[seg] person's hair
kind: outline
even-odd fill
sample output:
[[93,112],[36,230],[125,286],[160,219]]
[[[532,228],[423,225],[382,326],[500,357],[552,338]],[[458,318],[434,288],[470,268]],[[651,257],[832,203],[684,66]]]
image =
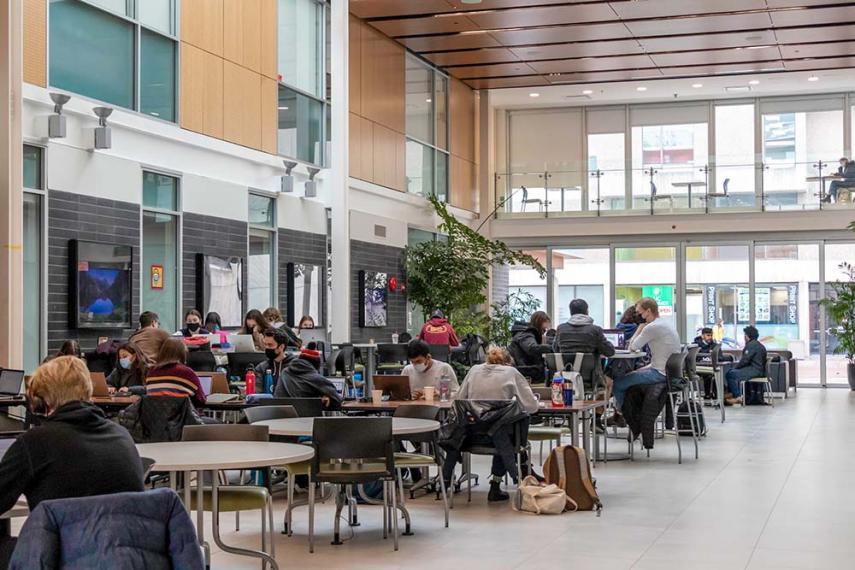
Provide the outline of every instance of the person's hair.
[[708,327],[704,327],[701,331],[701,334],[713,334],[713,332],[712,328]]
[[632,324],[636,323],[638,316],[635,305],[631,305],[625,309],[621,317],[619,322],[625,324]]
[[849,159],[846,157],[841,157],[839,160],[839,162],[844,161],[849,162]]
[[313,317],[310,315],[306,315],[302,316],[298,324],[298,328],[303,328],[303,324],[307,321],[311,322],[312,326],[311,328],[315,328],[315,323]]
[[513,366],[514,362],[508,350],[505,348],[497,346],[493,346],[488,349],[486,357],[486,364],[495,364]]
[[744,327],[743,331],[746,337],[747,337],[751,340],[757,340],[759,337],[759,332],[757,328],[751,325]]
[[185,313],[184,318],[185,322],[189,316],[195,316],[199,318],[201,324],[202,319],[202,315],[201,312],[196,309],[190,309]]
[[407,345],[407,357],[411,360],[418,357],[426,357],[430,355],[429,345],[425,342],[419,339],[412,339]]
[[[92,396],[92,385],[90,373],[83,361],[73,356],[60,356],[40,366],[29,380],[27,392],[33,404],[41,400],[48,409],[55,410],[67,403],[77,401],[90,401]],[[34,405],[36,409],[42,406]]]
[[649,297],[642,297],[635,305],[650,311],[656,316],[659,317],[659,308],[657,302],[653,298]]
[[437,318],[444,319],[445,317],[444,313],[443,311],[439,309],[435,309],[431,314],[431,318]]
[[551,319],[547,313],[543,311],[536,311],[531,315],[530,320],[530,326],[534,328],[538,331],[542,331],[543,325],[547,322],[551,322]]
[[582,314],[587,315],[589,310],[587,302],[583,299],[573,299],[569,305],[570,315]]
[[65,356],[74,356],[80,358],[82,354],[79,344],[77,340],[70,339],[64,341],[61,346],[56,355],[56,357]]
[[124,351],[134,355],[134,361],[131,366],[130,371],[138,372],[141,378],[145,378],[147,369],[145,358],[135,343],[131,342],[126,342],[118,347],[116,354],[116,363],[120,358],[120,352]]
[[146,311],[141,313],[139,319],[139,324],[140,328],[144,328],[149,327],[156,322],[159,322],[159,318],[158,314],[152,311]]
[[187,357],[187,348],[182,340],[169,338],[163,342],[158,353],[156,361],[157,366],[163,366],[171,364],[185,364]]
[[273,307],[269,307],[263,311],[262,315],[266,319],[269,324],[277,323],[282,321],[282,315],[278,308]]
[[203,325],[206,329],[211,330],[208,325],[215,325],[218,327],[222,328],[222,323],[220,315],[216,312],[209,312],[205,318],[204,325]]
[[290,344],[291,338],[285,330],[271,327],[265,330],[264,335],[266,337],[273,338],[277,345],[278,346],[287,346]]
[[240,333],[241,334],[252,334],[253,331],[247,328],[246,321],[251,319],[255,321],[256,325],[260,330],[264,331],[271,327],[269,322],[260,311],[256,309],[252,309],[246,313]]

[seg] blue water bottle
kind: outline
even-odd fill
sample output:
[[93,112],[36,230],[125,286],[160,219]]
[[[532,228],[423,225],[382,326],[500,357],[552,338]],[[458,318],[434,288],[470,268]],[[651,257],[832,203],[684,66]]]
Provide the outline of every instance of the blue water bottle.
[[573,405],[573,399],[574,395],[573,386],[571,382],[565,381],[563,385],[563,397],[565,406],[570,407]]
[[363,377],[362,372],[354,372],[352,377],[354,386],[355,394],[357,398],[362,398],[364,393],[364,385],[362,385],[362,379]]
[[273,381],[272,371],[269,369],[267,369],[264,376],[264,393],[272,394],[274,386]]

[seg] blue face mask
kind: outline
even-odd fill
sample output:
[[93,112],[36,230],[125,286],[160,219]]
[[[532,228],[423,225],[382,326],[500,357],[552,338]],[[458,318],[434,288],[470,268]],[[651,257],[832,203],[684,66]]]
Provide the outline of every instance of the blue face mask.
[[119,359],[119,364],[121,368],[126,369],[130,369],[131,363],[131,359],[127,357],[126,357]]

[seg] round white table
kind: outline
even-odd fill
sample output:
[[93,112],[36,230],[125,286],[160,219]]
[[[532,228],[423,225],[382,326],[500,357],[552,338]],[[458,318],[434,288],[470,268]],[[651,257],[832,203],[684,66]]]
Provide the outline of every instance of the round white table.
[[[206,563],[210,564],[210,553],[204,542],[204,484],[204,473],[211,472],[212,529],[213,539],[222,550],[230,553],[260,558],[270,564],[274,570],[279,570],[274,558],[265,552],[233,547],[224,544],[220,538],[218,516],[219,485],[217,471],[260,468],[306,461],[314,456],[314,449],[303,445],[273,442],[219,441],[195,441],[191,442],[173,442],[142,444],[136,446],[140,456],[154,460],[153,472],[197,472],[197,535],[200,546],[205,549]],[[190,511],[189,476],[185,480],[185,507]]]
[[[252,425],[268,426],[270,435],[285,436],[312,436],[314,418],[306,417],[296,418],[269,420],[256,422]],[[437,421],[412,418],[393,418],[393,435],[409,435],[437,431],[441,424]],[[348,421],[347,417],[341,417],[342,421]]]
[[648,353],[642,351],[616,350],[615,354],[611,356],[607,357],[607,359],[636,359],[644,357]]

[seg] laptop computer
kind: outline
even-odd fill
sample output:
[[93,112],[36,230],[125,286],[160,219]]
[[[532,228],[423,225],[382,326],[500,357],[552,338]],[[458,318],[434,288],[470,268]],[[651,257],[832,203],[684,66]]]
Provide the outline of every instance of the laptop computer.
[[239,395],[230,393],[227,379],[223,373],[210,373],[208,374],[198,374],[201,386],[206,398],[206,402],[214,404],[231,401],[239,398]]
[[389,400],[398,401],[403,401],[412,400],[412,396],[409,377],[405,375],[373,375],[373,385],[375,390],[383,390],[384,395],[389,395]]
[[100,372],[91,372],[90,376],[92,384],[92,397],[109,397],[109,392],[105,374]]
[[251,335],[231,334],[233,335],[229,335],[229,343],[233,348],[235,352],[257,352],[254,343],[253,336]]
[[19,396],[22,392],[22,386],[24,378],[24,370],[8,369],[0,369],[0,396],[6,397],[13,396]]
[[624,332],[620,330],[616,329],[606,329],[603,331],[606,339],[616,348],[622,349],[625,348],[625,339]]

